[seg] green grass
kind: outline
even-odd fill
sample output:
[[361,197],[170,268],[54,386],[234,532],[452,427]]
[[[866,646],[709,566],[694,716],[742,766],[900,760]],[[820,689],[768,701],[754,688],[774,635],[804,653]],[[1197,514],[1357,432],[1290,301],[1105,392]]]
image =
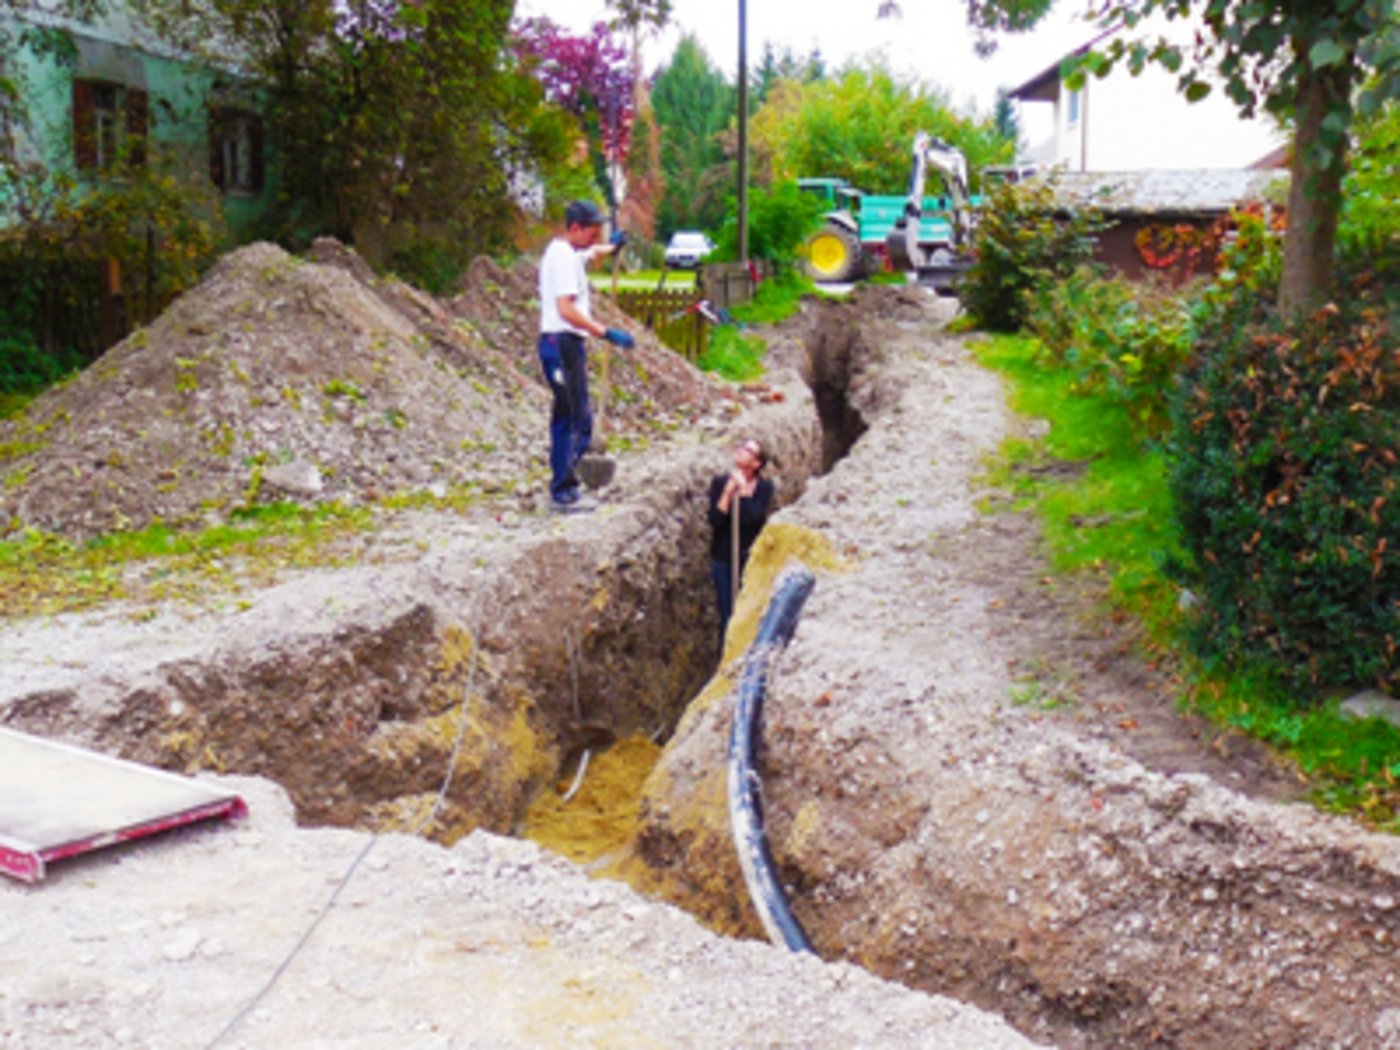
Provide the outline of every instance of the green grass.
[[730,311],[735,320],[745,324],[774,324],[786,319],[798,311],[803,297],[816,293],[816,287],[810,279],[795,273],[786,273],[760,282],[754,298],[748,302],[732,307]]
[[[624,289],[651,289],[656,288],[661,276],[661,270],[641,270],[618,273],[618,287]],[[683,271],[671,270],[667,275],[664,288],[694,288],[696,283],[696,271]],[[613,280],[610,268],[599,271],[590,271],[590,280],[593,287],[602,290],[611,290]]]
[[276,503],[234,511],[227,522],[201,529],[179,530],[158,522],[141,529],[109,533],[80,544],[30,529],[0,541],[0,605],[8,616],[46,615],[86,608],[108,601],[126,599],[137,601],[190,600],[235,587],[239,577],[251,583],[280,569],[335,564],[331,541],[369,528],[375,518],[368,508],[329,504],[309,508],[289,503]]
[[[1179,590],[1160,567],[1177,546],[1163,455],[1140,447],[1120,406],[1070,392],[1071,376],[1036,354],[1036,342],[1024,337],[994,336],[975,345],[979,360],[1012,380],[1012,407],[1021,414],[1050,421],[1051,431],[1042,441],[1008,440],[989,464],[985,480],[1005,506],[1034,510],[1041,517],[1054,571],[1101,576],[1114,605],[1144,625],[1150,658],[1171,660],[1182,672],[1181,702],[1217,723],[1262,740],[1296,764],[1318,806],[1355,815],[1377,827],[1400,832],[1400,729],[1376,719],[1360,722],[1341,719],[1336,701],[1309,708],[1259,671],[1203,666],[1188,657],[1180,640]],[[994,509],[999,499],[984,500],[984,509]]]
[[9,393],[0,393],[0,420],[6,419],[19,413],[37,395],[33,394]]
[[176,528],[159,521],[142,528],[108,533],[78,544],[31,528],[0,538],[0,618],[54,614],[88,608],[115,600],[153,603],[168,600],[197,602],[239,591],[241,587],[271,582],[283,570],[336,566],[361,555],[371,533],[398,512],[423,508],[462,513],[482,500],[481,489],[469,484],[449,487],[440,497],[420,489],[387,494],[370,503],[347,505],[336,501],[309,506],[283,501],[234,508],[224,522],[200,528]]
[[762,361],[766,348],[766,342],[759,337],[744,335],[740,329],[731,325],[721,325],[713,328],[710,333],[708,347],[697,363],[701,369],[715,373],[728,380],[736,382],[746,382],[759,378],[764,372]]

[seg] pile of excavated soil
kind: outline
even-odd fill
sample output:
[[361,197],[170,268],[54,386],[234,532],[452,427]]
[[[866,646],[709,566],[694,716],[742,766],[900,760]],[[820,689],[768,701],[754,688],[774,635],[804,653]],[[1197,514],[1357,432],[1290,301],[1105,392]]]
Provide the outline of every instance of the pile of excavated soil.
[[[1019,428],[998,381],[938,329],[939,307],[910,290],[867,290],[854,304],[813,309],[806,356],[790,341],[773,354],[803,368],[812,396],[790,374],[730,420],[718,400],[695,427],[620,457],[619,478],[597,515],[403,513],[393,520],[394,559],[306,572],[217,609],[109,609],[8,623],[0,639],[0,724],[178,769],[254,772],[283,784],[303,821],[355,824],[361,830],[293,828],[280,793],[249,780],[252,819],[56,865],[48,885],[0,888],[0,1044],[89,1046],[206,1045],[277,969],[369,843],[364,831],[418,828],[451,768],[455,773],[434,833],[452,848],[393,833],[379,838],[300,957],[232,1034],[227,1045],[551,1045],[1022,1046],[1024,1038],[938,994],[1004,1014],[1027,1036],[1069,1047],[1400,1046],[1400,845],[1298,804],[1268,763],[1210,746],[1168,709],[1160,678],[1043,572],[1033,519],[978,511],[983,458]],[[710,935],[672,909],[482,830],[515,828],[540,790],[554,792],[600,722],[612,738],[656,737],[713,666],[714,622],[705,562],[703,495],[733,432],[756,432],[779,453],[784,504],[754,551],[723,669],[694,700],[648,781],[625,874],[729,930],[757,935],[728,830],[723,769],[734,675],[773,579],[794,556],[817,571],[818,586],[770,683],[761,771],[771,844],[798,918],[829,965]],[[535,808],[526,821],[563,851],[594,858],[632,816],[618,788],[637,773],[621,748],[567,806]],[[408,318],[427,360],[460,330],[452,308],[360,273],[344,258],[334,270],[295,264],[360,295],[357,312]],[[531,390],[500,329],[446,373],[490,386],[496,354]],[[529,288],[479,266],[477,300],[509,306]],[[819,451],[835,468],[809,482]]]
[[[0,422],[0,532],[29,528],[77,538],[159,522],[179,526],[222,518],[238,508],[269,500],[361,502],[409,491],[441,496],[452,486],[474,486],[489,492],[539,485],[544,473],[549,398],[534,355],[537,314],[533,266],[525,262],[506,274],[484,259],[471,268],[464,293],[445,304],[392,279],[379,280],[352,252],[332,242],[319,242],[309,263],[266,243],[233,252],[149,327],[132,334],[70,382],[36,400],[17,418]],[[643,332],[634,351],[611,356],[611,430],[637,443],[656,441],[713,410],[724,398],[719,386]],[[611,323],[626,323],[600,294],[597,313]]]

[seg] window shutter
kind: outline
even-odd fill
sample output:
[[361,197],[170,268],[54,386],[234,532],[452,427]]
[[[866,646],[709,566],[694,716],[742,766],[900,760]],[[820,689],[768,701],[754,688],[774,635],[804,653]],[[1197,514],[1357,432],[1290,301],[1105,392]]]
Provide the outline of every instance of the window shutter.
[[249,129],[251,181],[251,190],[255,193],[261,193],[265,186],[264,151],[263,123],[260,114],[250,114],[247,118]]
[[149,96],[146,91],[135,89],[127,89],[126,128],[128,139],[128,163],[131,168],[145,168],[147,153],[147,139],[149,119]]
[[81,171],[95,170],[97,166],[97,151],[95,137],[95,125],[92,82],[75,78],[72,83],[74,165]]
[[220,107],[209,105],[207,112],[207,119],[209,154],[209,172],[211,180],[220,191],[225,191],[224,155],[223,146],[223,111]]

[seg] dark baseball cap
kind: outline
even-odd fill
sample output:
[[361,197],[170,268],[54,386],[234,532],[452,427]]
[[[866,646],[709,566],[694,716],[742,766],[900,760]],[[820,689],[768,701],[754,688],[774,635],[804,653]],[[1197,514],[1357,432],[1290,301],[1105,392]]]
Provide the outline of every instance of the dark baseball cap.
[[603,214],[597,206],[590,201],[582,200],[575,200],[567,206],[565,212],[565,226],[602,226],[605,222]]

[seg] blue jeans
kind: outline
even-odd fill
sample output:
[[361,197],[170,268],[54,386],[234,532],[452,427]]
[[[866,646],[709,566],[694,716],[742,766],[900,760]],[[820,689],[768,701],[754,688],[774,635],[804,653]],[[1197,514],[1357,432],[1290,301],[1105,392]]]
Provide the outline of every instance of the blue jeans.
[[538,351],[541,365],[553,396],[550,429],[551,494],[556,500],[578,493],[580,483],[574,468],[590,446],[592,434],[592,419],[588,396],[586,358],[583,337],[573,333],[550,333],[539,336]]
[[[722,654],[727,625],[733,614],[734,579],[732,566],[730,562],[711,559],[711,576],[715,587],[719,619],[719,647]],[[742,563],[739,571],[742,573]]]

